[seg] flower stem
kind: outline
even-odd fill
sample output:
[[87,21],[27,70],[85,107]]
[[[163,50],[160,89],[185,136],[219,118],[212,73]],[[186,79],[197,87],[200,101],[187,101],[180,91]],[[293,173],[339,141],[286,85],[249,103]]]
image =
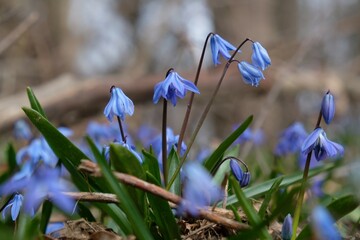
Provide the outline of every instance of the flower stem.
[[117,115],[117,119],[121,135],[122,140],[125,144],[126,142],[126,136],[125,136],[123,128],[120,117],[118,116]]
[[[185,114],[181,129],[179,137],[178,144],[177,152],[180,157],[180,153],[182,142],[184,138],[185,133],[187,126],[191,110],[195,93],[193,92],[191,92],[189,101],[187,106],[187,110]],[[205,40],[201,56],[199,62],[195,78],[194,83],[195,86],[197,86],[204,57],[208,40],[209,40],[210,36],[214,34],[215,33],[210,32],[207,36],[206,40]]]
[[[291,240],[295,240],[296,238],[296,234],[299,222],[305,192],[308,176],[310,165],[312,153],[312,151],[310,151],[307,156],[303,174],[303,177],[297,203],[296,206],[293,221],[293,234]],[[321,122],[322,116],[321,111],[320,111],[315,128],[315,129],[319,127]]]
[[164,181],[166,185],[168,177],[167,170],[167,101],[168,100],[164,99],[163,104],[163,111],[162,130],[162,159],[163,171]]
[[237,48],[229,59],[224,67],[222,74],[216,87],[210,99],[203,112],[189,141],[187,145],[187,147],[186,151],[182,157],[180,163],[176,169],[167,186],[166,189],[170,189],[171,186],[175,180],[176,177],[179,173],[181,168],[184,163],[189,152],[200,129],[205,119],[220,88],[221,84],[232,61],[236,54],[239,50],[247,41],[252,41],[248,38],[246,38]]

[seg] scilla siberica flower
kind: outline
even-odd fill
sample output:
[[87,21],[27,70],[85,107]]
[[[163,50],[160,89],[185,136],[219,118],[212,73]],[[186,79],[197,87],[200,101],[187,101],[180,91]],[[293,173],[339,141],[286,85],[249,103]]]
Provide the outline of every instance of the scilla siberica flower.
[[219,200],[223,197],[223,191],[213,181],[211,176],[199,163],[195,162],[188,162],[184,167],[183,171],[184,175],[185,185],[183,191],[183,199],[179,205],[177,213],[181,215],[188,213],[192,216],[199,216],[199,209],[208,206],[212,203]]
[[262,79],[266,79],[265,78],[261,70],[255,66],[244,61],[240,61],[242,62],[238,63],[238,68],[242,76],[245,83],[257,87]]
[[14,127],[14,132],[15,138],[19,139],[30,140],[32,137],[32,133],[30,128],[26,121],[25,121],[21,119],[21,120],[16,121]]
[[302,146],[301,150],[303,154],[307,154],[312,151],[314,151],[316,159],[319,161],[327,158],[331,158],[339,155],[343,155],[344,151],[344,149],[340,144],[330,141],[326,136],[326,134],[324,130],[320,127],[318,127],[306,138]]
[[239,183],[241,187],[246,187],[250,182],[250,176],[251,178],[250,172],[246,171],[247,172],[243,172],[237,161],[232,159],[230,162],[230,168],[233,174]]
[[11,216],[13,221],[15,221],[17,218],[19,214],[23,201],[23,196],[20,194],[16,193],[12,198],[6,205],[2,210],[2,216],[4,220],[5,218],[6,213],[10,210],[11,212]]
[[231,44],[217,34],[213,34],[210,39],[210,43],[212,54],[212,59],[215,65],[216,65],[220,64],[219,57],[219,52],[226,60],[230,59],[231,55],[230,56],[229,51],[233,51],[237,49]]
[[281,234],[282,240],[290,240],[292,236],[293,232],[292,231],[292,218],[290,214],[288,214],[285,218],[283,223],[282,228]]
[[302,123],[298,122],[296,122],[292,124],[282,132],[279,140],[277,145],[276,146],[274,151],[275,155],[280,156],[285,156],[289,154],[297,153],[301,148],[301,146],[308,134],[305,129]]
[[153,101],[155,104],[159,101],[160,97],[162,97],[173,104],[173,106],[176,106],[177,101],[177,97],[182,98],[184,98],[186,94],[187,90],[198,94],[200,93],[198,89],[192,82],[181,77],[178,73],[173,70],[170,70],[167,75],[164,81],[161,82],[155,85],[154,92]]
[[329,213],[324,207],[320,206],[316,206],[313,210],[311,216],[312,221],[311,225],[315,235],[316,235],[316,239],[321,240],[338,240],[342,239],[335,225],[335,221]]
[[254,42],[252,46],[253,50],[252,57],[252,63],[257,67],[263,70],[264,70],[269,66],[271,65],[271,60],[268,54],[266,49],[258,42]]
[[125,121],[125,115],[127,114],[131,116],[134,112],[134,105],[132,101],[127,97],[121,89],[113,86],[110,91],[111,93],[111,97],[109,101],[104,110],[104,114],[108,119],[111,122],[114,116],[118,116],[121,120]]
[[321,108],[321,112],[324,119],[327,124],[331,124],[330,123],[334,117],[335,113],[335,103],[333,95],[328,91],[323,98]]

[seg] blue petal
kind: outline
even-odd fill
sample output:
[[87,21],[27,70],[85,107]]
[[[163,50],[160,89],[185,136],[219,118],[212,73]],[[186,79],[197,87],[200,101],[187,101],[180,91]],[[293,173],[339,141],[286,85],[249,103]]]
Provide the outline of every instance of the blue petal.
[[253,64],[263,70],[265,70],[270,64],[271,66],[271,60],[265,48],[263,48],[259,42],[254,42],[252,47],[253,49],[252,60]]
[[316,128],[304,141],[303,146],[302,144],[301,150],[303,154],[307,154],[313,150],[314,150],[314,147],[318,140],[320,135],[321,134],[323,133],[323,129],[321,128]]
[[242,181],[243,177],[243,172],[241,168],[237,162],[237,161],[232,159],[230,162],[230,168],[232,172],[235,177],[239,182]]
[[219,52],[219,48],[217,44],[216,43],[215,37],[213,34],[210,39],[210,43],[212,54],[212,59],[214,64],[216,65],[220,64],[218,53]]
[[23,198],[24,197],[20,194],[16,194],[14,197],[13,205],[11,209],[11,214],[13,222],[14,221],[16,220],[19,214],[21,206],[22,206]]
[[328,92],[323,98],[322,102],[321,111],[322,115],[324,119],[327,124],[331,124],[330,123],[334,117],[335,113],[335,103],[333,95]]

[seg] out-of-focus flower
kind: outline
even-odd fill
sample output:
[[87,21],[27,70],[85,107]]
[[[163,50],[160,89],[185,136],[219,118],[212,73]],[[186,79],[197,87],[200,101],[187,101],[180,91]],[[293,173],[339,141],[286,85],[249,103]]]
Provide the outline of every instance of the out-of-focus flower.
[[14,134],[15,138],[19,139],[30,140],[32,137],[33,136],[30,128],[26,121],[21,119],[21,120],[16,121],[14,127]]
[[213,202],[220,200],[223,196],[223,191],[213,181],[211,176],[199,163],[195,162],[190,162],[185,165],[183,170],[185,183],[183,191],[183,199],[178,208],[177,213],[181,215],[188,213],[192,216],[198,216],[199,212],[199,209],[208,206]]
[[308,134],[305,129],[302,123],[298,122],[296,122],[292,124],[282,132],[279,140],[277,145],[276,146],[274,151],[275,155],[280,156],[285,156],[289,154],[298,153],[304,140],[305,140]]
[[33,174],[29,177],[22,178],[18,180],[14,180],[12,179],[5,183],[0,187],[0,194],[8,195],[13,193],[22,191],[24,194],[24,209],[27,214],[33,215],[43,201],[48,198],[59,208],[65,212],[71,213],[75,205],[74,200],[62,194],[63,191],[68,191],[70,185],[65,183],[60,177],[60,171],[55,168],[51,168],[45,165],[41,165],[36,168]]
[[125,120],[125,116],[126,114],[131,116],[134,112],[134,105],[132,101],[127,97],[121,89],[116,87],[112,87],[111,90],[111,97],[107,105],[104,110],[104,114],[110,122],[111,122],[114,116],[114,115],[119,117],[120,119],[124,121]]
[[233,51],[237,49],[230,43],[221,37],[217,34],[213,34],[210,38],[210,43],[212,54],[213,63],[216,65],[220,64],[219,57],[219,52],[226,60],[230,59],[231,55],[230,55],[229,51]]
[[285,218],[283,223],[282,228],[281,234],[282,240],[290,240],[292,236],[293,232],[292,231],[292,218],[290,214],[288,214]]
[[312,221],[311,225],[313,229],[313,231],[316,237],[316,239],[321,240],[340,240],[341,238],[340,234],[337,229],[335,225],[335,221],[329,213],[324,207],[320,206],[316,206],[313,210],[311,216]]
[[154,88],[154,92],[153,101],[155,104],[159,101],[160,97],[162,97],[173,104],[173,106],[176,106],[178,96],[180,98],[184,98],[186,94],[187,90],[198,94],[200,93],[198,89],[192,82],[181,77],[178,73],[173,70],[170,70],[167,75],[164,81],[157,83]]
[[252,57],[252,63],[257,67],[263,70],[265,70],[270,64],[271,66],[271,60],[266,49],[258,42],[254,42],[252,46],[253,50]]
[[244,81],[246,84],[250,84],[251,86],[255,86],[257,87],[262,79],[266,79],[265,78],[262,72],[262,71],[255,66],[244,61],[240,61],[242,62],[238,63],[238,68],[242,76]]
[[336,156],[343,155],[344,151],[344,148],[339,144],[331,141],[326,137],[326,133],[323,129],[319,127],[314,130],[305,140],[302,146],[301,150],[303,154],[307,154],[312,151],[314,151],[316,159],[319,161],[327,158],[331,158]]
[[248,141],[252,141],[254,144],[258,146],[262,144],[263,143],[265,138],[264,133],[262,129],[258,129],[255,131],[254,131],[249,128],[247,128],[239,137],[235,142],[237,144],[242,144]]
[[321,112],[325,122],[328,124],[330,124],[330,123],[334,117],[335,113],[335,103],[333,95],[328,91],[323,98],[321,108]]
[[11,216],[13,221],[15,221],[17,218],[19,214],[23,201],[23,196],[20,194],[16,193],[12,198],[6,205],[3,209],[2,211],[2,215],[5,220],[6,213],[10,210],[11,212]]
[[45,233],[45,234],[49,234],[51,237],[56,238],[60,238],[60,234],[56,231],[58,231],[64,228],[65,226],[64,222],[52,222],[48,223]]

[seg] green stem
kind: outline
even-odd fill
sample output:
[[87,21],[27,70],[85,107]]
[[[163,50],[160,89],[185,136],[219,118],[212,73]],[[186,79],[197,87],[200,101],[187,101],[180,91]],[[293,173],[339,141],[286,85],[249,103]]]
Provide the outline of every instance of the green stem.
[[175,180],[177,178],[176,177],[179,173],[182,166],[183,165],[190,150],[198,133],[201,128],[204,121],[212,105],[219,90],[223,80],[229,67],[233,60],[236,54],[239,50],[247,41],[252,41],[248,38],[246,38],[237,48],[229,59],[224,67],[222,74],[216,87],[212,95],[201,116],[191,137],[187,145],[187,147],[186,151],[182,157],[180,163],[176,169],[169,182],[166,188],[168,191]]
[[[307,157],[303,174],[303,177],[300,190],[298,197],[298,201],[297,202],[293,219],[293,234],[291,240],[295,240],[296,238],[296,234],[299,223],[300,216],[306,187],[310,165],[312,153],[312,151],[310,151],[307,156]],[[315,129],[319,127],[321,122],[322,117],[321,110],[320,112],[317,121]]]

